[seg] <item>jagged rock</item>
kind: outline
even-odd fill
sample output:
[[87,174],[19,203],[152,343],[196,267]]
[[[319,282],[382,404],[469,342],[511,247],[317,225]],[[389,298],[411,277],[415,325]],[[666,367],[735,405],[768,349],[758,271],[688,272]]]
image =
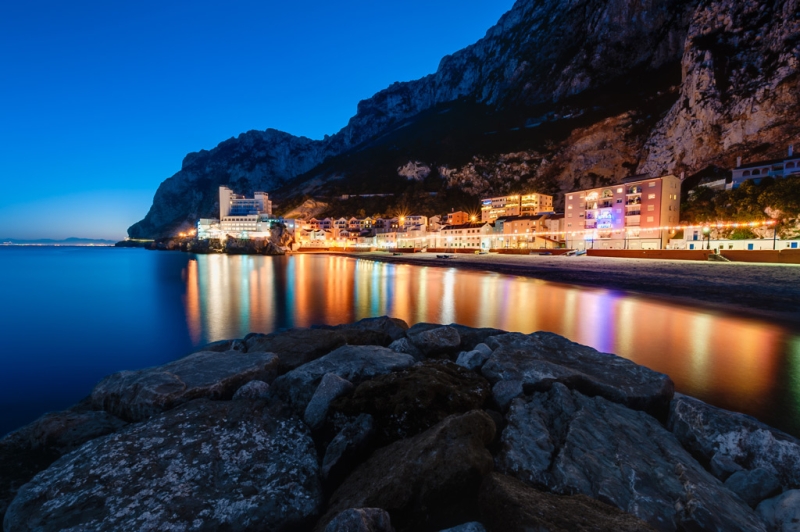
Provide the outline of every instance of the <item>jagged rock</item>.
[[343,346],[328,354],[301,366],[276,379],[272,385],[272,390],[292,407],[298,414],[304,412],[318,384],[326,373],[332,373],[357,385],[363,381],[381,375],[406,368],[414,364],[415,360],[409,355],[395,352],[386,348],[374,346]]
[[563,532],[640,532],[654,529],[646,523],[609,505],[583,495],[557,495],[536,490],[509,476],[493,473],[484,479],[480,492],[480,510],[483,521],[491,531],[523,532],[532,531]]
[[375,433],[374,419],[368,414],[361,414],[342,428],[328,445],[322,461],[321,477],[328,485],[337,486],[345,477],[367,454],[372,444]]
[[236,391],[232,398],[234,400],[262,400],[267,398],[269,393],[269,385],[265,382],[258,380],[253,380],[244,385]]
[[208,352],[196,353],[165,365],[136,371],[124,371],[110,375],[101,381],[94,389],[91,396],[93,408],[102,409],[128,421],[139,421],[197,398],[230,399],[243,384],[256,379],[269,382],[275,377],[278,366],[278,357],[272,353],[228,351],[224,353]]
[[340,513],[332,519],[325,529],[325,532],[394,532],[391,522],[389,514],[385,511],[379,508],[351,508]]
[[[466,351],[471,351],[478,348],[480,344],[484,345],[488,338],[499,335],[506,334],[506,331],[493,328],[475,328],[453,323],[448,326],[455,328],[458,333],[461,340],[460,349]],[[487,345],[486,349],[490,350]]]
[[763,500],[781,493],[781,487],[780,482],[777,477],[768,471],[762,468],[758,468],[750,471],[740,471],[732,474],[724,483],[725,487],[737,495],[749,505],[754,508]]
[[403,370],[374,378],[359,385],[353,394],[337,399],[332,405],[332,410],[350,416],[366,413],[372,415],[375,421],[379,438],[378,444],[382,445],[417,434],[431,427],[451,415],[481,408],[489,395],[490,386],[482,377],[449,362],[429,361]]
[[499,406],[504,409],[511,400],[527,388],[531,391],[548,389],[554,382],[560,382],[588,396],[599,396],[634,409],[643,410],[659,417],[665,417],[674,391],[674,385],[669,377],[612,354],[601,353],[589,347],[580,345],[552,333],[540,332],[528,336],[517,333],[495,336],[488,339],[487,344],[494,352],[481,370],[494,387],[493,393]]
[[19,488],[61,456],[74,450],[90,440],[115,432],[124,427],[127,423],[103,411],[92,411],[85,402],[64,411],[45,414],[30,424],[8,434],[0,440],[0,525],[7,507],[15,496]]
[[479,370],[491,356],[491,350],[484,344],[479,344],[479,346],[483,346],[486,348],[477,348],[471,351],[464,351],[460,353],[456,361],[457,364],[471,370]]
[[507,415],[508,425],[503,432],[497,463],[500,471],[557,493],[581,493],[613,505],[642,519],[658,530],[765,530],[752,510],[699,465],[674,437],[653,418],[643,412],[632,410],[600,397],[590,398],[557,382],[549,391],[534,394],[530,399],[514,399]]
[[709,468],[712,474],[722,481],[724,482],[728,478],[734,473],[738,471],[744,471],[744,469],[739,465],[729,456],[718,452],[714,454],[710,461]]
[[680,394],[676,394],[671,404],[667,427],[690,452],[706,461],[717,460],[727,457],[745,469],[763,468],[777,477],[783,486],[790,488],[800,488],[800,440],[764,424],[749,416],[720,409],[693,398]]
[[44,532],[68,529],[136,531],[145,530],[293,530],[307,526],[322,504],[316,453],[308,431],[300,420],[274,418],[254,401],[212,401],[200,399],[86,444],[76,451],[63,457],[21,489],[7,511],[4,525],[6,531],[33,530]]
[[245,352],[247,351],[247,347],[244,341],[240,339],[233,339],[229,340],[222,340],[208,344],[197,350],[196,352],[219,352],[236,351]]
[[365,318],[354,323],[341,325],[336,328],[339,329],[367,330],[376,332],[385,333],[393,342],[405,337],[406,332],[409,328],[408,324],[403,320],[386,316],[373,318]]
[[325,421],[331,402],[339,397],[346,394],[354,389],[353,384],[346,380],[332,373],[327,373],[323,377],[307,406],[304,415],[304,420],[309,427],[313,430],[318,429]]
[[778,496],[764,501],[758,505],[756,512],[767,525],[771,531],[778,532],[796,532],[800,531],[800,490],[789,490]]
[[248,335],[245,339],[248,351],[261,351],[275,353],[280,359],[279,372],[284,373],[327,354],[346,343],[345,337],[337,331],[326,329],[292,329],[285,331],[281,331],[268,334],[258,334]]
[[475,496],[482,477],[492,469],[492,457],[485,447],[494,437],[495,427],[491,419],[480,410],[449,417],[421,434],[377,450],[366,462],[357,467],[331,497],[327,513],[318,521],[317,530],[323,530],[327,523],[343,509],[363,507],[381,507],[390,513],[393,525],[399,530],[440,529],[460,523],[475,513]]
[[388,347],[390,349],[397,352],[409,354],[417,360],[421,360],[425,357],[420,350],[412,343],[406,338],[401,338],[391,343]]
[[416,325],[407,331],[407,335],[410,340],[422,353],[426,357],[439,357],[452,355],[457,352],[461,343],[461,339],[458,332],[455,328],[448,326],[419,331],[415,329]]
[[444,530],[439,531],[441,532],[486,532],[486,530],[482,524],[476,521],[466,523]]

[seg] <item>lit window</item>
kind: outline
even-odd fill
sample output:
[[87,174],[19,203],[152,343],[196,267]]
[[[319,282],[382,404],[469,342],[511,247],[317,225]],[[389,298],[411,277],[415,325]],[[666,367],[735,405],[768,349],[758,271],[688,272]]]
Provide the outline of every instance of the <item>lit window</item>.
[[656,197],[657,196],[653,193],[649,194],[648,195],[648,199],[655,199]]
[[655,182],[649,182],[648,185],[648,187],[653,188],[657,185],[656,184]]
[[650,211],[654,211],[654,205],[648,205],[648,206],[647,210]]
[[573,198],[573,196],[571,195],[567,198],[570,200],[574,199]]
[[568,207],[568,210],[572,210],[573,208],[572,204],[571,206],[570,204]]
[[647,222],[652,222],[654,221],[654,217],[652,216],[648,216],[647,218]]

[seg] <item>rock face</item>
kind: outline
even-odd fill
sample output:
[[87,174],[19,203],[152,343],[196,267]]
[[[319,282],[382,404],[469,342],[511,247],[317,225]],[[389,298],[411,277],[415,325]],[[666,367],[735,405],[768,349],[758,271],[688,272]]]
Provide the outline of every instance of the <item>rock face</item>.
[[761,468],[776,476],[782,485],[788,488],[800,488],[800,441],[782,432],[772,428],[748,416],[719,409],[696,399],[677,393],[672,402],[667,426],[688,450],[705,461],[716,462],[723,460],[734,461],[739,467],[749,470]]
[[765,530],[749,507],[722,486],[720,482],[704,470],[658,422],[647,414],[629,409],[599,397],[589,398],[557,382],[549,392],[539,393],[528,399],[515,399],[510,407],[497,461],[499,470],[534,485],[562,494],[581,493],[610,504],[642,519],[658,530]]
[[452,327],[439,327],[432,329],[417,331],[412,327],[408,333],[408,338],[421,353],[426,357],[444,357],[456,353],[461,343],[461,339],[457,330]]
[[325,529],[325,532],[394,532],[394,528],[391,525],[390,517],[388,513],[378,508],[360,508],[345,510],[332,519]]
[[512,399],[522,394],[524,389],[535,390],[545,390],[555,382],[559,382],[590,396],[599,396],[635,409],[649,412],[657,416],[665,416],[674,392],[674,385],[668,376],[655,372],[615,355],[600,353],[592,348],[576,344],[552,333],[535,333],[528,336],[516,333],[494,336],[486,341],[495,350],[480,371],[494,385],[493,392],[496,401],[501,408],[506,408]]
[[483,520],[490,530],[517,532],[523,532],[531,530],[555,532],[595,532],[604,531],[613,532],[622,531],[638,532],[654,529],[644,522],[611,506],[582,495],[567,495],[559,496],[536,490],[511,477],[495,473],[486,476],[480,491],[480,509]]
[[306,428],[297,419],[275,419],[252,402],[196,400],[143,423],[133,425],[115,434],[94,440],[61,459],[22,488],[5,515],[5,530],[61,530],[73,527],[88,530],[291,530],[307,525],[322,504],[316,455]]
[[246,337],[245,342],[248,351],[259,351],[276,353],[280,358],[279,369],[281,374],[312,361],[347,343],[346,339],[343,335],[336,331],[324,329],[293,329],[286,331],[282,331],[269,334],[253,334]]
[[800,490],[790,490],[777,497],[764,501],[757,507],[757,513],[770,528],[777,532],[795,532],[800,530]]
[[415,435],[431,427],[450,415],[462,413],[481,408],[489,396],[490,388],[485,379],[452,363],[436,362],[427,362],[404,370],[375,378],[359,385],[353,394],[336,400],[332,406],[332,410],[351,416],[367,412],[375,420],[381,445]]
[[749,505],[754,508],[763,500],[780,493],[781,489],[780,481],[771,473],[762,468],[758,468],[751,471],[739,471],[730,476],[725,482],[725,487],[737,495]]
[[415,360],[409,355],[395,352],[386,348],[374,346],[348,346],[343,346],[320,358],[297,368],[276,379],[272,386],[274,392],[300,413],[304,411],[323,376],[329,372],[355,384],[374,377],[406,368],[414,364]]
[[262,400],[268,398],[269,389],[269,385],[265,382],[257,380],[253,380],[238,389],[232,398],[234,400]]
[[322,460],[321,477],[327,486],[338,486],[350,471],[366,457],[374,439],[375,431],[374,419],[368,414],[361,414],[344,426],[327,446]]
[[354,389],[353,385],[348,381],[331,373],[324,375],[320,383],[306,408],[304,415],[304,421],[312,430],[320,428],[325,420],[331,402],[337,398],[348,393]]
[[228,399],[244,384],[253,380],[271,381],[276,376],[279,362],[278,357],[271,353],[241,353],[236,350],[222,353],[210,352],[196,353],[162,366],[136,371],[125,371],[114,374],[101,381],[92,392],[92,403],[95,408],[104,410],[128,421],[141,421],[151,416],[197,398]]
[[346,508],[377,507],[386,510],[392,517],[392,523],[400,530],[436,529],[458,524],[464,520],[451,522],[459,516],[469,515],[475,510],[469,493],[476,492],[482,476],[492,470],[492,457],[485,447],[494,437],[495,427],[491,419],[480,411],[473,411],[462,415],[450,417],[423,433],[380,449],[350,475],[331,497],[328,511],[318,524],[317,530],[322,530],[335,515]]

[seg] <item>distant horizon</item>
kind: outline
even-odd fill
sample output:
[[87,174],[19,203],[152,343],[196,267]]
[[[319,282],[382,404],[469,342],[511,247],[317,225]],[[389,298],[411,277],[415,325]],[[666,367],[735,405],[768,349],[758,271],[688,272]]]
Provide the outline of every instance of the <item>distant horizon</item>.
[[478,41],[514,3],[485,0],[390,1],[377,4],[364,0],[349,0],[334,5],[316,0],[292,4],[246,1],[226,6],[208,2],[109,4],[92,1],[67,5],[49,0],[9,4],[0,23],[0,54],[10,83],[0,86],[0,97],[11,104],[0,110],[0,163],[7,187],[0,200],[0,232],[22,239],[63,238],[76,233],[91,238],[122,240],[128,227],[145,217],[159,184],[180,170],[182,158],[250,130],[275,129],[317,140],[343,129],[361,101],[397,82],[415,80],[435,72],[442,58]]
[[121,240],[117,239],[111,239],[95,238],[79,237],[71,236],[73,237],[61,238],[62,239],[45,237],[39,238],[24,238],[6,237],[0,238],[0,244],[10,243],[46,243],[51,242],[55,244],[71,242],[88,242],[86,243],[97,242],[108,243],[112,244]]

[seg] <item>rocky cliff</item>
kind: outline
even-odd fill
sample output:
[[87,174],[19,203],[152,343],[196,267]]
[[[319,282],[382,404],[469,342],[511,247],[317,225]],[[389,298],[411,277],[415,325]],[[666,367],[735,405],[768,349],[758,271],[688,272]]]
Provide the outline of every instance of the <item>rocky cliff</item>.
[[273,131],[247,133],[210,151],[188,156],[183,169],[161,185],[146,219],[130,229],[131,236],[160,236],[201,215],[213,214],[217,185],[226,183],[246,193],[258,188],[276,192],[279,201],[305,194],[321,197],[347,193],[391,192],[401,196],[423,180],[426,192],[466,191],[470,195],[530,189],[553,193],[620,179],[632,173],[697,173],[711,166],[731,166],[735,159],[777,155],[798,136],[800,36],[799,0],[519,0],[479,42],[442,59],[437,72],[414,82],[396,83],[359,104],[357,113],[340,132],[317,142]]

